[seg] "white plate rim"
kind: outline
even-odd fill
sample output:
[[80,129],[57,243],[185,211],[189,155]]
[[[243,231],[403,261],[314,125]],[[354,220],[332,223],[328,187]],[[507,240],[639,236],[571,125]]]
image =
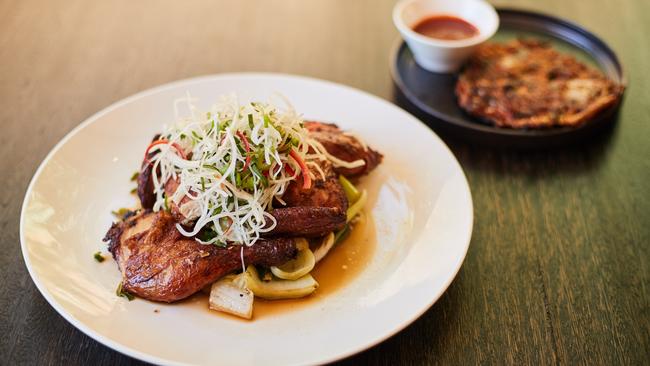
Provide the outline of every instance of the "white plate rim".
[[25,232],[25,214],[33,188],[43,170],[54,155],[74,136],[88,126],[94,123],[103,116],[125,105],[142,98],[182,85],[190,85],[218,78],[252,78],[256,77],[267,78],[284,78],[318,83],[344,89],[362,95],[382,104],[387,104],[394,108],[398,109],[409,116],[426,130],[431,138],[437,141],[448,154],[461,176],[464,183],[463,190],[468,199],[466,210],[470,213],[467,232],[464,239],[458,242],[463,243],[458,261],[453,265],[454,269],[453,274],[448,277],[439,291],[432,296],[429,303],[421,307],[420,311],[412,313],[391,331],[367,340],[354,349],[336,354],[318,361],[319,365],[341,360],[371,348],[400,332],[415,321],[434,305],[445,292],[456,277],[463,263],[468,251],[473,231],[474,218],[473,211],[473,200],[466,176],[459,162],[444,141],[420,120],[401,108],[375,95],[359,89],[327,80],[302,75],[266,72],[236,72],[203,75],[174,81],[149,88],[112,103],[106,107],[88,117],[66,134],[47,154],[36,170],[26,190],[21,209],[19,228],[22,256],[31,278],[39,291],[49,304],[66,320],[89,337],[118,352],[145,362],[164,365],[186,365],[184,363],[162,358],[134,349],[127,345],[112,340],[96,332],[70,314],[56,301],[36,274],[27,251]]

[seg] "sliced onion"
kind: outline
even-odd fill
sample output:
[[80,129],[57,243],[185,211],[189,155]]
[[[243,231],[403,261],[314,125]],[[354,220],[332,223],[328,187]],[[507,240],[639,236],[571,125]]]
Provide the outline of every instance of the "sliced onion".
[[270,267],[271,272],[278,278],[288,280],[296,280],[310,272],[314,268],[316,261],[314,254],[312,253],[306,240],[301,238],[299,244],[297,244],[299,250],[296,258],[287,262],[280,266],[274,266]]
[[249,265],[245,273],[247,286],[256,296],[263,298],[272,300],[277,299],[286,299],[299,298],[307,296],[314,292],[318,286],[318,284],[311,275],[308,274],[295,280],[273,280],[266,282],[260,280],[258,273],[254,266]]

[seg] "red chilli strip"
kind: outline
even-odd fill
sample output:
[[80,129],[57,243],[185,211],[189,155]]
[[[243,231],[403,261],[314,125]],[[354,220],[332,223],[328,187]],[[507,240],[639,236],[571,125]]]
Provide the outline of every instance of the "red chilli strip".
[[301,169],[303,178],[303,189],[307,189],[311,188],[311,178],[309,172],[309,170],[305,163],[299,155],[294,149],[290,149],[290,156],[297,162]]
[[[158,145],[166,144],[170,144],[170,142],[169,141],[165,139],[161,139],[153,142],[148,146],[145,152],[144,157],[144,161],[148,164],[150,164],[150,161],[148,157],[150,150],[154,147]],[[187,158],[181,147],[176,143],[171,143],[171,145],[177,152],[179,156],[185,160],[187,160]]]
[[285,164],[284,167],[285,167],[285,171],[291,176],[292,176],[296,173],[295,172],[291,167],[291,166],[288,165],[290,164]]
[[251,159],[250,154],[250,147],[249,142],[245,135],[240,131],[237,131],[236,133],[240,140],[243,142],[246,153],[246,158],[245,163],[242,169],[242,173],[243,172],[248,168]]

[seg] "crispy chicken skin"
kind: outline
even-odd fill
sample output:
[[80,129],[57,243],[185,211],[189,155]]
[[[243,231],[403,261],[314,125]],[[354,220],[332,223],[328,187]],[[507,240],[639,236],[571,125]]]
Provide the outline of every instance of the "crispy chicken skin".
[[137,179],[137,193],[143,208],[151,209],[155,202],[155,195],[153,194],[154,190],[153,180],[151,176],[152,174],[152,170],[151,166],[146,162],[142,162],[143,165]]
[[324,174],[324,178],[319,172],[314,171],[316,177],[312,182],[312,186],[308,189],[302,188],[302,181],[292,181],[287,188],[282,198],[288,207],[298,207],[302,206],[309,207],[328,207],[339,208],[343,211],[347,211],[348,201],[344,191],[338,180],[338,177],[333,168],[331,163],[327,161],[321,161],[319,166]]
[[325,235],[330,232],[342,229],[346,223],[346,212],[339,208],[323,207],[289,207],[287,208],[275,209],[271,213],[276,220],[276,225],[272,231],[264,235],[265,237],[283,235],[292,235],[308,237],[317,237]]
[[175,227],[175,221],[169,213],[162,211],[156,213],[146,212],[137,214],[122,222],[113,224],[103,240],[109,243],[109,250],[117,262],[122,275],[122,288],[135,295],[149,300],[167,302],[178,301],[195,293],[205,286],[230,273],[241,269],[241,249],[246,264],[269,266],[280,265],[295,257],[297,253],[296,244],[293,238],[277,238],[259,241],[251,247],[233,245],[223,248],[212,245],[201,245],[193,239],[182,236]]
[[334,171],[347,177],[354,177],[367,174],[375,168],[381,161],[383,157],[380,153],[366,146],[355,137],[345,133],[337,125],[328,123],[309,121],[305,121],[305,127],[310,131],[310,135],[324,146],[327,152],[339,159],[350,162],[358,160],[364,160],[365,165],[355,168],[348,168],[336,167]]
[[[155,203],[154,187],[152,175],[152,168],[151,164],[146,160],[153,157],[156,153],[149,153],[142,163],[141,166],[137,181],[137,194],[140,200],[142,207],[146,209],[151,209]],[[160,135],[156,134],[152,140],[153,142],[159,139]]]
[[345,226],[348,201],[343,189],[329,162],[321,162],[320,167],[325,175],[324,179],[317,173],[314,181],[309,189],[302,188],[302,182],[294,181],[290,183],[282,198],[287,207],[277,208],[270,212],[276,220],[276,226],[268,235],[275,235],[288,234],[313,237],[324,235],[332,231],[340,230]]

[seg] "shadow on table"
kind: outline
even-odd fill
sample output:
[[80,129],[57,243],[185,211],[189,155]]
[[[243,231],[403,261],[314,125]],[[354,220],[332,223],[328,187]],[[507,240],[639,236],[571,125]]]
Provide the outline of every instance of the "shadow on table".
[[531,176],[543,170],[544,175],[567,174],[579,174],[590,171],[599,166],[602,162],[618,133],[620,107],[611,117],[615,120],[600,129],[595,131],[582,140],[571,145],[553,146],[546,148],[512,148],[505,146],[496,146],[489,142],[472,140],[470,136],[465,136],[457,130],[444,128],[445,123],[438,120],[420,111],[407,100],[398,90],[394,88],[393,99],[396,104],[408,111],[421,120],[441,137],[453,152],[463,167],[474,170],[489,170],[497,174]]

